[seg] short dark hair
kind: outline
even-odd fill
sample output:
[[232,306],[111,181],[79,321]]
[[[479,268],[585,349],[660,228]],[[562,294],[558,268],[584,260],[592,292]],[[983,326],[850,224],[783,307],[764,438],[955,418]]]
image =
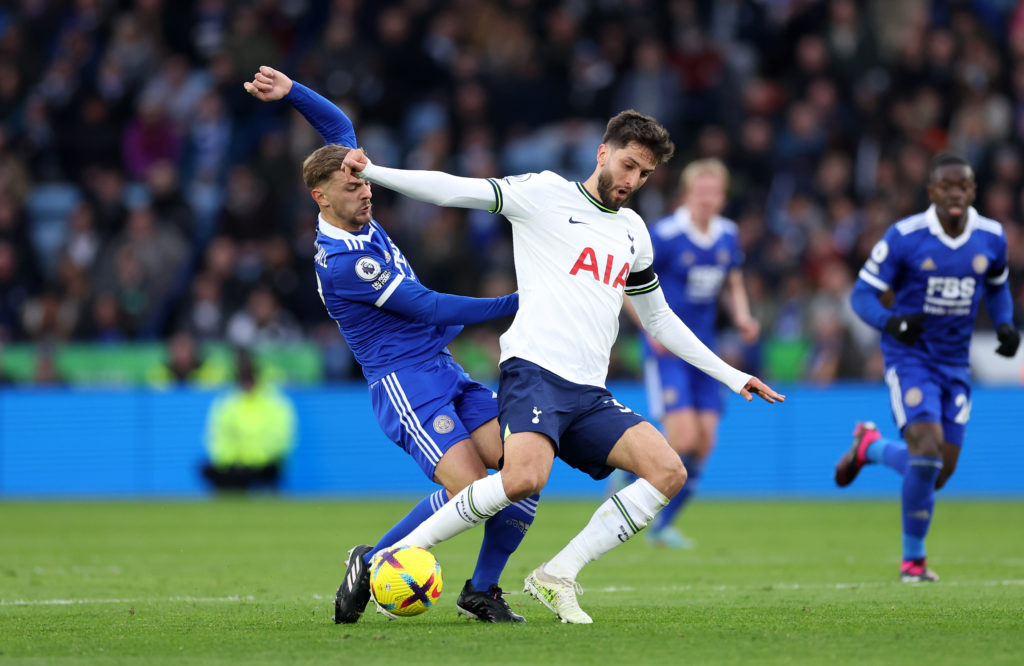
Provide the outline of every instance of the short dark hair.
[[336,144],[328,144],[317,149],[304,160],[302,168],[302,175],[306,187],[311,190],[322,185],[330,179],[336,171],[342,168],[344,158],[352,148]]
[[615,148],[625,147],[630,143],[635,142],[650,150],[658,164],[666,162],[673,156],[675,147],[667,130],[652,117],[640,113],[634,110],[630,109],[621,112],[610,119],[607,125],[602,142]]
[[929,169],[929,179],[933,179],[938,169],[944,166],[955,165],[964,166],[971,170],[971,164],[964,158],[958,154],[945,152],[937,155],[932,159]]

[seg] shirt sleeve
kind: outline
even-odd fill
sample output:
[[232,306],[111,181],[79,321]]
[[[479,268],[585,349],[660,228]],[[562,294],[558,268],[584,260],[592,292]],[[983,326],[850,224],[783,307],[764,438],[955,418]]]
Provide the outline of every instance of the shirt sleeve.
[[336,298],[382,307],[405,278],[402,274],[387,267],[387,262],[375,251],[367,250],[362,253],[349,252],[331,256],[327,261],[326,269],[318,267],[318,275],[325,275],[326,279],[322,279],[324,301],[332,315],[336,315],[331,305],[337,305]]
[[451,175],[440,171],[407,170],[384,167],[369,162],[361,173],[363,178],[411,198],[441,206],[479,209],[494,213],[500,208],[500,196],[493,179],[468,178]]
[[292,88],[285,98],[317,131],[327,144],[337,144],[353,148],[357,147],[356,136],[352,122],[341,109],[314,91],[297,82],[293,82]]
[[540,174],[532,173],[506,177],[499,179],[487,179],[494,189],[496,201],[496,206],[491,212],[509,217],[526,218],[537,212],[539,206],[537,202],[544,198],[537,196],[538,190],[546,179],[549,172],[544,172]]
[[995,257],[985,276],[985,296],[986,308],[996,328],[1003,323],[1013,323],[1013,300],[1010,292],[1008,278],[1009,274],[1007,245],[1005,235],[999,235],[995,243],[994,253]]
[[390,269],[377,253],[369,252],[363,254],[347,253],[333,257],[328,263],[330,276],[330,292],[323,295],[330,312],[339,298],[374,306],[416,322],[441,326],[477,323],[512,314],[518,309],[518,293],[496,298],[474,298],[441,293],[428,289],[414,279]]
[[880,292],[888,291],[898,278],[901,264],[900,254],[902,237],[893,225],[886,233],[874,246],[869,257],[858,274],[858,279]]
[[[742,372],[732,367],[712,352],[670,309],[661,290],[657,285],[655,276],[655,285],[644,291],[629,294],[644,327],[651,335],[674,354],[727,386],[733,391],[739,393],[751,379],[751,375]],[[653,270],[649,268],[645,270],[653,274]]]

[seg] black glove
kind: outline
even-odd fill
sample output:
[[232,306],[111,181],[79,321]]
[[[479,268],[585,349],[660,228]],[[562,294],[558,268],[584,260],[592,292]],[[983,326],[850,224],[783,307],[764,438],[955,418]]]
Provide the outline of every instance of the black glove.
[[996,349],[996,353],[1006,357],[1014,357],[1017,351],[1020,343],[1020,334],[1010,323],[1003,323],[998,326],[996,330],[997,337],[1000,343],[999,347]]
[[924,331],[924,322],[926,315],[922,313],[909,314],[890,317],[885,324],[885,331],[904,345],[913,346]]

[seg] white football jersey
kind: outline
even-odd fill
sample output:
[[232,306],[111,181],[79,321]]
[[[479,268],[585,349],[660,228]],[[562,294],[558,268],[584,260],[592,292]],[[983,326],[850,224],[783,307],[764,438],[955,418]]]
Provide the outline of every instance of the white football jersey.
[[650,267],[653,261],[652,244],[645,223],[632,209],[623,208],[616,212],[605,207],[578,183],[569,181],[550,171],[539,173],[488,180],[495,189],[496,206],[493,212],[502,214],[512,223],[515,267],[518,281],[519,309],[510,328],[500,338],[502,362],[514,356],[534,363],[569,381],[584,385],[604,386],[610,361],[610,352],[618,332],[618,321],[628,274]]

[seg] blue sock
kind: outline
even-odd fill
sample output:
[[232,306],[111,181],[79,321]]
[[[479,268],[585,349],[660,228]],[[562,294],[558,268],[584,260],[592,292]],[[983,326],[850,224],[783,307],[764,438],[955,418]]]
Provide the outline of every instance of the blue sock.
[[908,454],[908,449],[904,442],[897,440],[891,440],[883,437],[870,444],[865,451],[865,458],[874,463],[880,463],[892,469],[902,476],[906,473]]
[[478,591],[487,591],[491,585],[497,585],[509,558],[521,542],[534,519],[540,495],[534,495],[509,505],[487,520],[484,527],[484,534],[476,567],[471,580],[472,587]]
[[364,562],[368,564],[373,556],[381,550],[388,547],[407,535],[416,527],[448,502],[447,491],[442,488],[423,499],[404,517],[389,530],[378,542],[371,551],[364,555]]
[[942,459],[922,456],[910,456],[902,488],[902,512],[904,559],[913,559],[925,557],[925,539],[932,519],[935,500],[934,486],[942,467]]
[[688,478],[683,487],[655,517],[651,526],[653,532],[661,530],[671,525],[676,517],[688,502],[697,489],[697,483],[701,475],[703,462],[694,457],[683,455],[681,457],[688,473]]

